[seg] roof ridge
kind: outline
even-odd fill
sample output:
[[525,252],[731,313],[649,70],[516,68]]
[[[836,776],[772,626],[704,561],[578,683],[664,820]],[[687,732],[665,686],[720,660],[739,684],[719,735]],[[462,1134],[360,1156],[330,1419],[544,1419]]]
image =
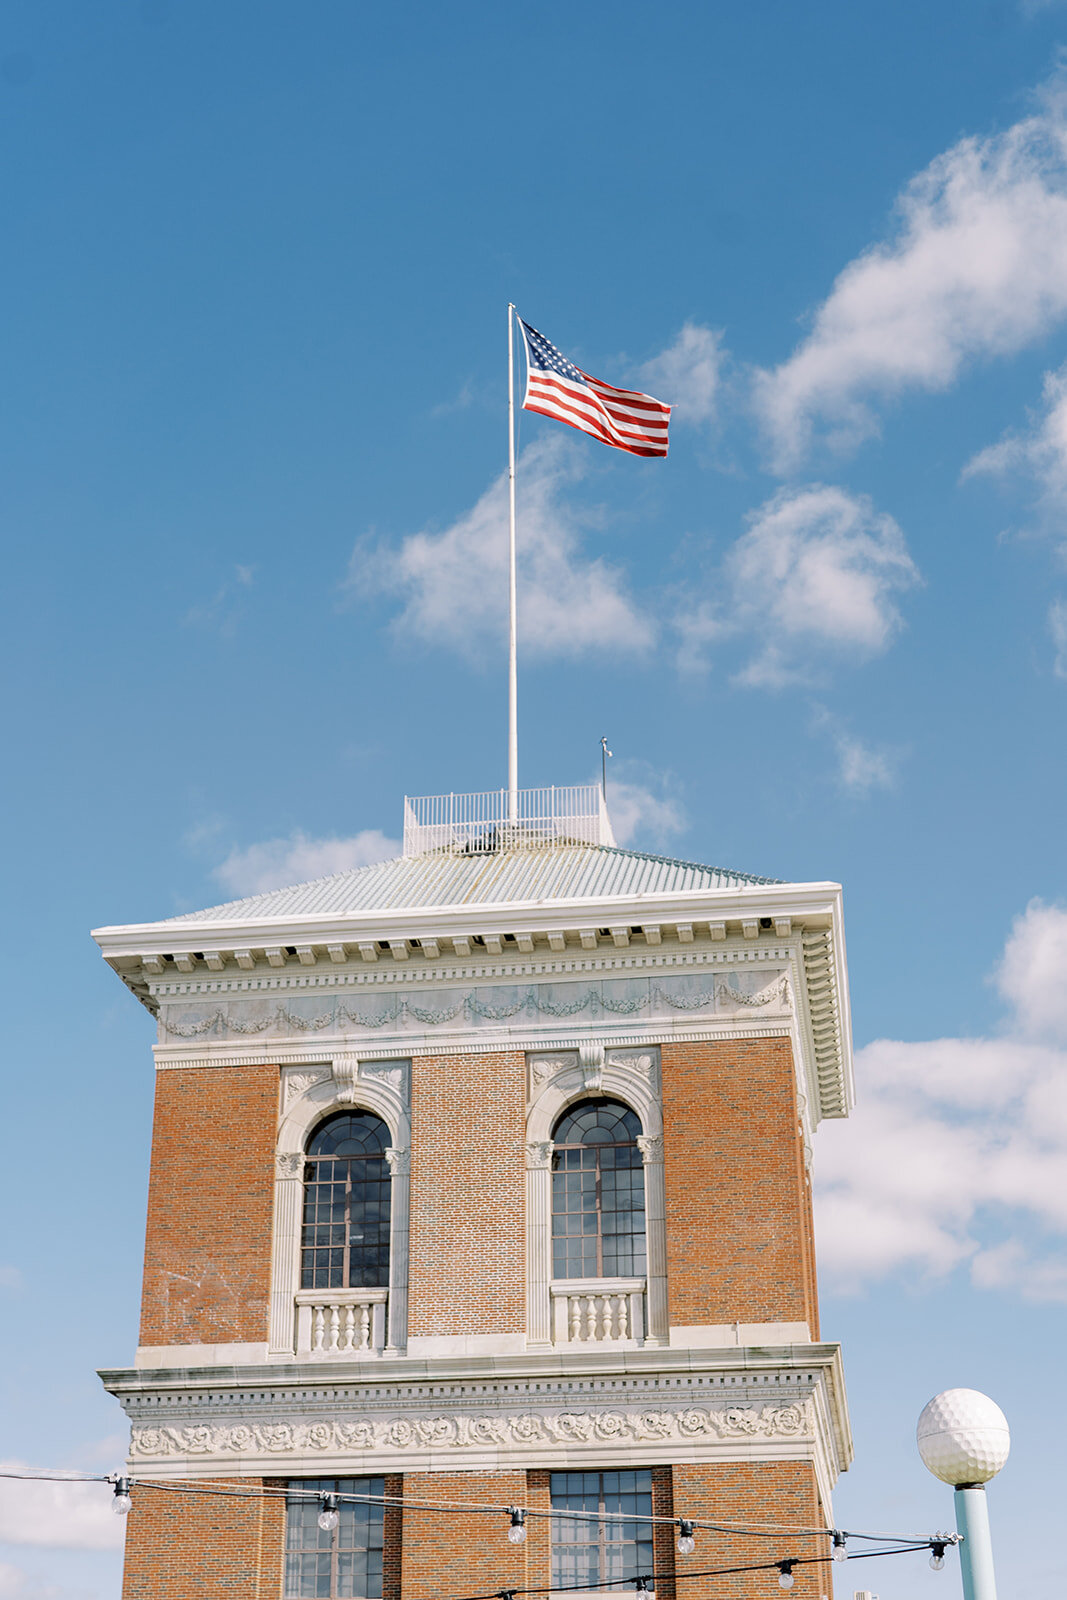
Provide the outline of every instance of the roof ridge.
[[770,885],[782,884],[787,881],[753,874],[742,871],[655,853],[636,850],[623,846],[594,845],[587,847],[625,855],[638,859],[736,878],[744,879],[755,884]]

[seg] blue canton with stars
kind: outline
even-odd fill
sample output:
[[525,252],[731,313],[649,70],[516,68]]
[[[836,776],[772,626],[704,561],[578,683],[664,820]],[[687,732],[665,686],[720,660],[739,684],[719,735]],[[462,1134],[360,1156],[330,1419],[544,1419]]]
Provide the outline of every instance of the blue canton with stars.
[[585,375],[563,356],[556,347],[535,329],[519,318],[526,337],[530,365],[544,371],[549,371],[579,383],[586,383]]

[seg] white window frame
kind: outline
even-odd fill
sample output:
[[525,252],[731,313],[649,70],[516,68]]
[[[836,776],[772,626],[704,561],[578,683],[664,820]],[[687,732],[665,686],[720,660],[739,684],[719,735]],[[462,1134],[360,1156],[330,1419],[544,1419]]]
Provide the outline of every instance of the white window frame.
[[[313,1128],[335,1112],[362,1109],[378,1115],[389,1129],[390,1144],[385,1153],[391,1172],[390,1266],[384,1348],[376,1347],[374,1354],[401,1355],[407,1344],[410,1189],[410,1059],[364,1060],[346,1053],[328,1059],[317,1073],[303,1069],[291,1088],[300,1088],[280,1120],[277,1142],[273,1218],[272,1269],[268,1355],[293,1358],[297,1354],[300,1305],[300,1266],[306,1148]],[[289,1095],[283,1074],[283,1095]]]
[[669,1344],[666,1266],[665,1206],[660,1060],[658,1046],[610,1047],[590,1042],[573,1051],[527,1052],[529,1107],[527,1121],[526,1202],[527,1232],[527,1346],[535,1349],[553,1346],[553,1283],[551,1275],[551,1189],[552,1131],[560,1116],[571,1106],[587,1098],[603,1096],[619,1100],[637,1114],[644,1131],[637,1139],[644,1169],[647,1270],[643,1346],[660,1347]]

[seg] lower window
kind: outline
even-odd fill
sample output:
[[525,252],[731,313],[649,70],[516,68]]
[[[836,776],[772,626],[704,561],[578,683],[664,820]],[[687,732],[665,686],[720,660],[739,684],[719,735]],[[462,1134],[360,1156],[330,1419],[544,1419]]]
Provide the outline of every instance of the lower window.
[[286,1523],[285,1600],[382,1600],[384,1504],[342,1500],[338,1505],[338,1528],[326,1532],[317,1525],[321,1506],[319,1494],[385,1496],[385,1478],[297,1479],[289,1483]]
[[[652,1524],[635,1519],[652,1516],[652,1470],[610,1472],[560,1472],[550,1474],[552,1521],[552,1584],[554,1589],[631,1579],[654,1572]],[[565,1516],[565,1512],[584,1513],[580,1516]]]

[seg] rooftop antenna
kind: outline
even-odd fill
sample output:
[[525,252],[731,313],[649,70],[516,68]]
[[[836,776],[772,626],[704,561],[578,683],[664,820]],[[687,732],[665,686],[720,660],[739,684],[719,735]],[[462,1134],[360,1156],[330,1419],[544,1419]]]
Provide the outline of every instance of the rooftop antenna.
[[607,740],[606,736],[602,736],[600,741],[602,749],[602,795],[606,804],[606,763],[607,759],[612,757],[613,753],[607,746]]

